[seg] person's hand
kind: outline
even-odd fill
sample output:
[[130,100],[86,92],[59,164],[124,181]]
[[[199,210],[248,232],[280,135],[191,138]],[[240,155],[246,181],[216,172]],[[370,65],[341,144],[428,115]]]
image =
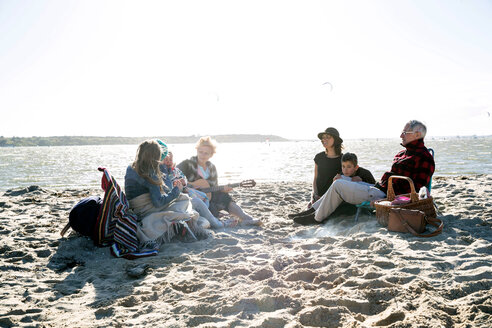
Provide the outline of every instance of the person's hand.
[[179,180],[183,186],[187,186],[185,185],[187,184],[185,179],[179,179]]
[[352,181],[355,182],[361,182],[362,180],[362,178],[358,176],[354,176],[353,178],[352,176]]
[[223,191],[228,193],[229,192],[230,192],[234,189],[232,187],[228,186],[224,186]]
[[174,182],[174,186],[176,186],[179,190],[181,193],[183,189],[183,182],[182,184],[181,180],[177,180]]
[[333,181],[335,181],[341,178],[341,176],[342,175],[338,174],[333,178]]

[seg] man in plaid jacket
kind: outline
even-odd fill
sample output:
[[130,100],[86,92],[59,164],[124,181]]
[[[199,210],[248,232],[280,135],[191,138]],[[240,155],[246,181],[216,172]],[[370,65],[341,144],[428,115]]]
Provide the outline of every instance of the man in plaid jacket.
[[[373,186],[366,186],[349,181],[339,179],[334,182],[325,194],[306,211],[293,215],[294,222],[301,224],[321,223],[325,219],[344,201],[353,204],[359,204],[366,201],[374,201],[386,197],[389,177],[393,175],[399,175],[411,178],[417,191],[428,184],[435,169],[435,165],[433,157],[424,144],[424,138],[427,130],[425,125],[421,121],[412,120],[406,124],[400,136],[402,140],[402,146],[406,147],[394,157],[391,170],[383,174],[382,178]],[[407,181],[399,179],[393,181],[393,187],[396,195],[410,193],[410,188]]]

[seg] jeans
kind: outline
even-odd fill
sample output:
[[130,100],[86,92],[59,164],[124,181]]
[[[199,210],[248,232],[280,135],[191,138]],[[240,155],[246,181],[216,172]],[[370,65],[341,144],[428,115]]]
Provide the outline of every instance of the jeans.
[[191,198],[192,208],[198,212],[200,216],[204,218],[209,222],[212,229],[216,229],[224,227],[223,223],[214,216],[212,214],[209,210],[205,203],[200,199],[198,198]]

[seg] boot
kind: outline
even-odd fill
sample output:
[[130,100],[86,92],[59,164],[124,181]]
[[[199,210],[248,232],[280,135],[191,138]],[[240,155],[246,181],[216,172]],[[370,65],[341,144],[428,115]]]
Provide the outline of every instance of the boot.
[[299,216],[303,216],[314,213],[315,211],[315,209],[311,207],[311,208],[308,209],[304,211],[299,213],[290,214],[287,216],[291,219],[292,219]]
[[315,218],[315,213],[311,213],[303,216],[298,216],[294,217],[293,221],[296,223],[303,225],[317,224],[321,224],[321,222],[316,221]]

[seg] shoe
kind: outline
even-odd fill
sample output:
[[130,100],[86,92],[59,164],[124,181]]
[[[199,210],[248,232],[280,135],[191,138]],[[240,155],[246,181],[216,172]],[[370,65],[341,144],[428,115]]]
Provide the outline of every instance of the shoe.
[[313,213],[302,216],[298,216],[294,217],[293,221],[296,223],[303,225],[317,224],[321,224],[321,222],[316,221],[315,218],[315,214]]
[[315,209],[311,207],[311,208],[308,209],[302,212],[293,214],[289,214],[288,217],[291,219],[295,218],[293,217],[304,216],[315,212]]

